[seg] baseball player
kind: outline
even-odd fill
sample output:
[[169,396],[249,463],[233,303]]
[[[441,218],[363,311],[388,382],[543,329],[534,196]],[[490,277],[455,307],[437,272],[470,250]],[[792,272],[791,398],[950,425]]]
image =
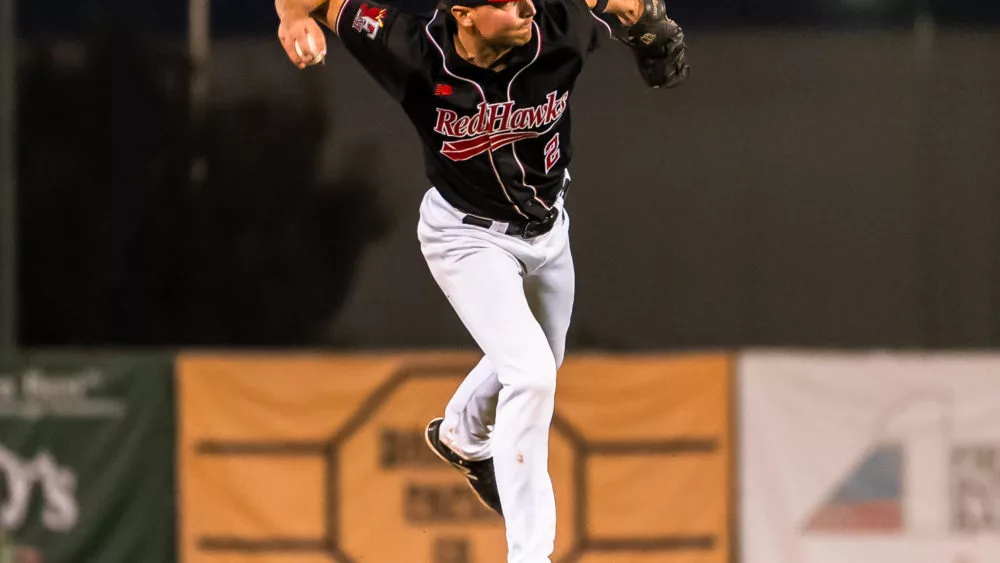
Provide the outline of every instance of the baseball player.
[[673,87],[688,75],[683,31],[666,16],[663,0],[446,0],[435,12],[418,17],[369,0],[276,0],[280,40],[290,60],[300,68],[324,62],[327,46],[319,21],[334,31],[354,58],[402,106],[422,140],[429,188],[421,202],[417,235],[430,272],[484,354],[447,405],[444,417],[433,420],[426,429],[427,444],[440,457],[464,473],[479,499],[505,518],[509,563],[549,563],[554,544],[556,518],[553,491],[547,465],[549,428],[553,413],[557,370],[563,361],[574,296],[574,269],[569,240],[570,220],[564,206],[571,156],[569,98],[582,65],[602,34],[615,37],[632,50],[642,79],[651,87]]

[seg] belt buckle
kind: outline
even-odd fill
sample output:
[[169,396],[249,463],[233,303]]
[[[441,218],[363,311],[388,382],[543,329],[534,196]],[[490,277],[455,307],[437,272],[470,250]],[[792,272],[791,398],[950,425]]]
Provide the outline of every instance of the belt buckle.
[[558,218],[558,208],[552,208],[545,219],[539,220],[532,220],[525,223],[521,234],[522,238],[529,239],[546,233],[550,231]]
[[537,236],[542,233],[534,228],[541,223],[534,221],[530,221],[524,225],[521,236],[522,238],[527,239],[533,238]]

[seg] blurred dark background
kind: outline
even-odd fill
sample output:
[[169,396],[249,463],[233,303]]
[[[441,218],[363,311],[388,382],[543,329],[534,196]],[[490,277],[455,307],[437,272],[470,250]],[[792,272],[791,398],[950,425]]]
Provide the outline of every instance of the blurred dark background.
[[[1000,3],[995,0],[724,0],[671,2],[667,7],[688,32],[693,78],[676,92],[645,92],[627,51],[610,43],[593,55],[574,95],[574,186],[568,203],[573,222],[578,294],[570,347],[596,349],[720,348],[754,346],[957,348],[1000,346]],[[200,62],[189,57],[187,2],[18,1],[19,335],[24,346],[287,346],[361,348],[455,347],[472,344],[425,269],[415,238],[418,202],[426,188],[418,142],[403,114],[330,38],[329,64],[300,73],[288,64],[274,36],[278,24],[272,3],[212,0],[210,58]],[[207,86],[202,98],[192,97],[191,81],[200,76]],[[398,5],[415,13],[431,4],[409,0]]]
[[[983,25],[1000,21],[1000,3],[990,0],[719,0],[712,2],[681,1],[668,2],[668,8],[675,19],[697,27],[725,27],[791,25],[830,26],[850,26],[909,25],[917,12],[926,11],[942,24]],[[21,15],[20,29],[25,33],[85,34],[111,19],[124,19],[135,29],[168,33],[183,33],[187,28],[188,2],[156,0],[138,3],[121,0],[55,0],[43,3],[21,0],[18,8]],[[237,0],[212,0],[211,7],[213,33],[221,36],[264,34],[272,32],[277,24],[272,1],[248,2]],[[413,13],[434,8],[436,0],[401,0],[390,3]]]

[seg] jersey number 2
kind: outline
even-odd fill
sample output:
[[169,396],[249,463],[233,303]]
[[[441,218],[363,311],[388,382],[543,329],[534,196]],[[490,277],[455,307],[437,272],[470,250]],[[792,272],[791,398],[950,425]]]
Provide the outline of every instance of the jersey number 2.
[[547,143],[544,148],[545,164],[545,172],[547,175],[550,171],[560,159],[560,154],[559,135],[557,132]]

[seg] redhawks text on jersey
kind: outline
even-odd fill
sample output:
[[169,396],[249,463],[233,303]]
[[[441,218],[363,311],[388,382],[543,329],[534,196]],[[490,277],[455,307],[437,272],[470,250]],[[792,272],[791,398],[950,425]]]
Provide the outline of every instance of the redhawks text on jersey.
[[554,91],[546,94],[546,102],[537,106],[526,108],[515,108],[515,101],[479,104],[475,114],[460,116],[455,110],[438,108],[434,131],[441,135],[459,140],[443,141],[441,153],[454,161],[465,161],[488,151],[493,151],[520,140],[537,137],[545,133],[533,130],[554,124],[562,117],[568,106],[568,92],[561,95]]

